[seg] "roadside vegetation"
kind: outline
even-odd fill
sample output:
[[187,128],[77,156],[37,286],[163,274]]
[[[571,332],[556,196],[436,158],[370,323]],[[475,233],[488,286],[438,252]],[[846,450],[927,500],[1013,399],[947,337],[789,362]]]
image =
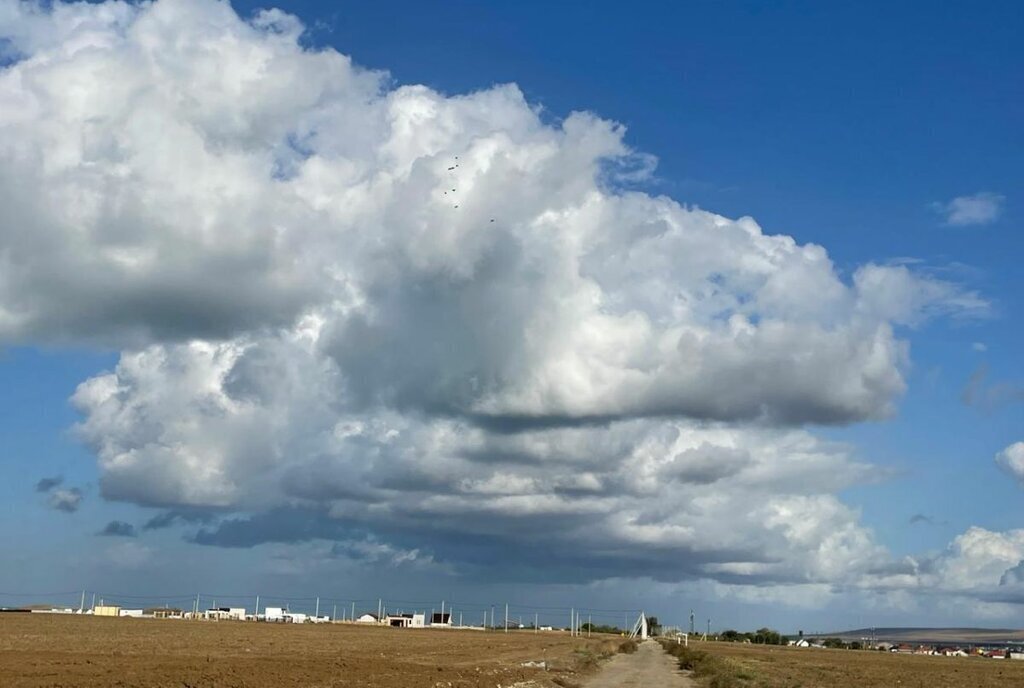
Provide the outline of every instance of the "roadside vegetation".
[[667,653],[678,659],[680,668],[690,672],[693,677],[709,688],[743,688],[752,685],[753,676],[744,669],[726,659],[703,650],[690,647],[665,640],[661,640],[662,645]]

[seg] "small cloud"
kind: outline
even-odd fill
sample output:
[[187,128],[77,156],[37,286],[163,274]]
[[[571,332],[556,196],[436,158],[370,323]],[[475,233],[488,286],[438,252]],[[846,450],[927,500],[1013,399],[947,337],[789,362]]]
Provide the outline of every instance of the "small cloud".
[[63,476],[55,476],[53,477],[44,477],[37,482],[35,488],[36,492],[45,493],[58,486],[63,483]]
[[949,525],[948,521],[941,521],[932,516],[921,513],[917,513],[910,517],[909,522],[911,525],[922,524],[937,526]]
[[996,454],[995,460],[997,465],[1009,475],[1013,477],[1024,486],[1024,442],[1015,442]]
[[961,394],[961,400],[965,405],[979,408],[985,411],[993,411],[1010,404],[1024,402],[1024,384],[1013,382],[988,382],[988,366],[983,362],[977,367],[968,380]]
[[982,342],[974,342],[971,346],[972,350],[976,352],[981,352],[981,353],[985,352],[989,349],[986,344]]
[[979,192],[973,195],[957,197],[947,203],[935,203],[931,205],[932,209],[943,216],[947,225],[964,226],[988,224],[996,220],[1001,213],[1005,197],[1000,194],[989,192]]
[[136,530],[133,525],[122,521],[115,520],[108,523],[97,535],[103,536],[122,537],[136,537]]
[[55,489],[50,495],[48,502],[51,508],[68,513],[76,512],[80,506],[83,496],[82,492],[79,488],[73,487],[66,489]]

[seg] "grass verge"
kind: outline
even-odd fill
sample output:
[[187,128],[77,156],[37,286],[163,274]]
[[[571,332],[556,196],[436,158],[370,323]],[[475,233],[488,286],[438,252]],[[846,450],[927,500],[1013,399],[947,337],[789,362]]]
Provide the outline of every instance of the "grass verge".
[[752,685],[754,677],[746,671],[725,659],[712,655],[705,651],[696,649],[666,641],[660,641],[666,652],[678,659],[680,668],[691,672],[692,676],[697,679],[708,688],[747,688]]

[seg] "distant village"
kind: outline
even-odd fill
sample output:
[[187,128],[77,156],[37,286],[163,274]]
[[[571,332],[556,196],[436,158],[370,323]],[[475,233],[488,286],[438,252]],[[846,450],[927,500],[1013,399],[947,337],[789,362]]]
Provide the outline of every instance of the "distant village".
[[789,646],[801,648],[824,649],[857,649],[881,651],[906,655],[917,655],[951,657],[981,657],[993,659],[1005,659],[1024,660],[1024,647],[1015,648],[991,645],[965,645],[892,643],[884,641],[872,641],[862,642],[858,641],[846,642],[838,638],[800,638],[787,641]]
[[[245,607],[213,607],[203,610],[186,610],[170,607],[130,608],[102,603],[87,609],[63,608],[38,605],[20,608],[0,608],[0,613],[67,614],[101,617],[219,621],[238,621],[280,623],[350,623],[405,628],[439,628],[481,630],[488,628],[486,618],[481,625],[464,625],[461,612],[457,618],[452,611],[432,612],[387,612],[382,608],[377,612],[357,612],[353,606],[351,610],[343,610],[340,617],[336,614],[322,615],[317,612],[310,614],[290,611],[287,607],[264,607],[262,613],[249,613]],[[541,631],[555,631],[553,626],[527,626],[520,622],[506,622],[504,627],[512,629],[529,629]],[[492,614],[490,628],[496,627]]]

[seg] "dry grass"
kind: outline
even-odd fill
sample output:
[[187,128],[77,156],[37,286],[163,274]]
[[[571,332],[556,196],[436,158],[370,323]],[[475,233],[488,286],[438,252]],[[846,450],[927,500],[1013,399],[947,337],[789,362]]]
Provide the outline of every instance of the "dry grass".
[[253,688],[356,686],[380,688],[487,688],[516,686],[536,688],[577,684],[583,672],[593,669],[601,658],[617,651],[621,638],[571,638],[566,633],[496,632],[362,627],[355,625],[309,625],[102,618],[30,614],[0,614],[0,685],[4,688],[106,688],[111,686]]
[[963,658],[895,655],[887,652],[813,649],[749,645],[734,643],[698,643],[689,645],[693,653],[704,653],[707,658],[695,664],[695,676],[703,685],[718,688],[889,688],[1002,688],[1024,685],[1024,662],[967,657]]

